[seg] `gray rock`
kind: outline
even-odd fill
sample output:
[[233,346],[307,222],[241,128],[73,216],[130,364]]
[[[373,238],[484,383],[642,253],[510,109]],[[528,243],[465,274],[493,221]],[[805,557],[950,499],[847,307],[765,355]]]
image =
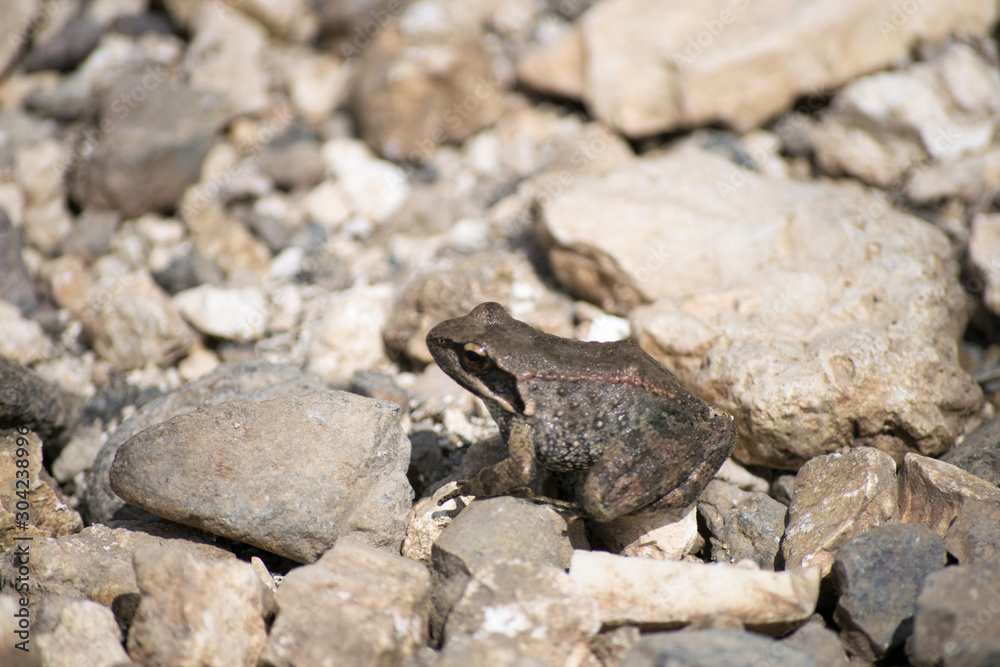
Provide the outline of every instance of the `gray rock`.
[[42,600],[36,621],[32,629],[35,634],[34,639],[47,667],[70,667],[83,664],[95,667],[115,667],[129,663],[129,658],[122,645],[122,634],[112,610],[93,601],[53,596],[47,596]]
[[407,667],[494,667],[499,664],[508,667],[555,667],[550,663],[545,662],[533,655],[524,652],[515,639],[496,634],[490,634],[482,638],[461,637],[451,642],[439,652],[426,648],[417,654],[410,662],[406,663]]
[[917,599],[912,634],[906,645],[906,653],[915,667],[990,667],[1000,663],[1000,561],[944,568],[927,577]]
[[249,361],[225,363],[210,373],[178,390],[146,404],[118,427],[103,446],[87,476],[85,498],[88,519],[92,522],[106,522],[113,519],[151,517],[148,513],[127,504],[113,492],[110,486],[109,472],[117,449],[134,435],[173,417],[191,412],[200,407],[212,406],[231,400],[258,401],[325,390],[325,385],[318,379],[292,366],[275,365],[259,359]]
[[833,574],[840,596],[833,616],[841,629],[845,643],[854,655],[870,660],[881,658],[892,649],[902,645],[911,632],[913,616],[918,593],[925,578],[945,566],[946,550],[941,538],[926,527],[906,524],[877,527],[853,539],[838,550],[833,568]]
[[261,659],[263,664],[273,667],[291,667],[295,665],[400,665],[420,647],[426,644],[429,601],[429,577],[426,569],[417,563],[347,538],[341,540],[315,563],[293,569],[283,580],[276,594],[279,610]]
[[74,254],[79,255],[89,261],[95,260],[111,251],[111,239],[120,222],[120,216],[112,211],[92,211],[84,211],[75,221],[70,233],[62,239],[61,244],[62,254]]
[[300,138],[291,135],[283,139],[280,138],[268,145],[260,156],[260,170],[272,179],[279,188],[288,190],[311,188],[323,180],[326,173],[326,167],[316,138],[305,136]]
[[707,630],[651,633],[644,635],[627,655],[622,667],[654,667],[668,664],[672,667],[756,667],[763,664],[779,664],[785,667],[817,667],[812,657],[803,652],[762,636],[730,629]]
[[945,546],[960,564],[984,563],[1000,561],[1000,503],[976,500],[969,500],[964,503],[960,512],[949,526],[944,537]]
[[[31,595],[40,597],[54,595],[89,598],[110,608],[120,596],[135,595],[139,592],[132,563],[134,552],[143,546],[169,546],[186,550],[203,559],[231,559],[236,557],[215,536],[172,523],[126,522],[113,522],[108,525],[98,524],[85,528],[81,532],[55,539],[35,541],[31,544]],[[13,551],[0,557],[0,579],[4,581],[3,592],[10,592],[16,570]]]
[[444,646],[461,637],[481,639],[489,635],[501,635],[515,640],[521,653],[533,656],[549,664],[563,665],[579,644],[586,644],[601,628],[596,601],[580,594],[564,571],[554,566],[531,564],[520,561],[505,561],[488,564],[474,575],[448,616],[444,632]]
[[140,548],[134,555],[134,566],[141,599],[128,635],[128,653],[135,661],[148,667],[171,667],[175,665],[255,665],[266,640],[265,618],[275,612],[274,596],[249,563],[237,560],[204,560],[184,551],[162,546]]
[[176,208],[186,187],[198,181],[202,161],[212,145],[225,113],[218,97],[193,90],[170,80],[168,71],[151,64],[148,69],[120,74],[115,85],[103,96],[101,112],[97,123],[103,136],[87,159],[81,162],[73,183],[73,197],[85,207],[116,210],[126,219],[148,212],[167,211]]
[[[0,291],[4,300],[16,306],[26,315],[38,308],[39,302],[31,276],[21,257],[22,244],[20,234],[11,222],[6,211],[0,208]],[[0,128],[4,127],[3,116],[0,114]]]
[[897,504],[897,484],[894,460],[886,453],[863,446],[850,451],[814,458],[801,468],[796,477],[794,494],[789,511],[789,518],[782,547],[785,566],[790,569],[816,564],[821,566],[825,576],[830,570],[838,549],[852,538],[878,526],[897,522],[899,515]]
[[21,537],[34,538],[58,537],[79,531],[83,526],[80,515],[70,507],[58,484],[49,475],[43,466],[42,443],[35,433],[22,429],[0,429],[0,551],[31,543],[17,541]]
[[21,61],[21,67],[26,73],[49,69],[67,72],[76,68],[98,45],[102,31],[102,26],[90,16],[81,11],[75,16],[69,19],[65,26],[58,34],[53,36],[42,45],[31,50]]
[[967,435],[961,443],[940,457],[941,461],[957,466],[996,486],[1000,486],[1000,414],[984,422],[971,433]]
[[320,392],[261,401],[231,401],[178,416],[137,434],[119,448],[110,472],[112,489],[124,500],[162,517],[256,546],[300,562],[313,562],[343,536],[351,534],[372,545],[398,552],[403,538],[412,495],[405,473],[409,462],[409,441],[398,425],[398,405],[341,392]]
[[491,563],[517,559],[530,564],[567,568],[573,551],[565,519],[550,507],[514,497],[506,496],[474,501],[454,519],[434,543],[431,552],[432,593],[431,634],[439,642],[450,610],[463,593],[471,578]]
[[50,455],[57,454],[66,434],[78,421],[83,401],[52,384],[22,366],[0,356],[0,428],[22,427],[38,434]]
[[760,492],[747,492],[725,482],[713,479],[698,498],[698,512],[709,528],[713,562],[734,562],[746,559],[752,560],[763,569],[775,570],[781,539],[784,533],[787,508],[779,502]]
[[836,632],[825,627],[821,616],[817,615],[807,623],[788,636],[780,640],[781,644],[801,651],[813,657],[818,667],[848,667],[849,659]]

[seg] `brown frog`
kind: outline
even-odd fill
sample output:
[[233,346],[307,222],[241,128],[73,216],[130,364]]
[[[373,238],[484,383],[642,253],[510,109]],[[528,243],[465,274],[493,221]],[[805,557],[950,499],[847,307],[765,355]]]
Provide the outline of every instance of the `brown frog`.
[[501,304],[489,302],[479,305],[467,315],[440,323],[429,332],[426,343],[438,365],[459,384],[484,400],[508,448],[508,457],[463,483],[453,495],[495,496],[523,490],[541,465],[553,473],[566,500],[573,499],[583,516],[605,522],[636,511],[684,507],[694,501],[735,447],[737,436],[732,417],[687,391],[672,375],[632,340],[604,343],[575,341],[547,334],[511,317]]

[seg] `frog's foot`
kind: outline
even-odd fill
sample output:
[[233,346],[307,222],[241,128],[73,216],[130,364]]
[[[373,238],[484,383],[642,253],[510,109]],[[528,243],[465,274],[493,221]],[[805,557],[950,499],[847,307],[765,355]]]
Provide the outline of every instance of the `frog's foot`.
[[437,502],[438,507],[451,500],[455,499],[461,496],[475,495],[468,491],[469,481],[467,480],[459,480],[457,483],[456,488],[442,496]]
[[586,513],[578,503],[536,495],[529,487],[519,487],[511,491],[510,495],[522,498],[532,503],[549,506],[561,513],[568,515],[567,518],[586,517]]

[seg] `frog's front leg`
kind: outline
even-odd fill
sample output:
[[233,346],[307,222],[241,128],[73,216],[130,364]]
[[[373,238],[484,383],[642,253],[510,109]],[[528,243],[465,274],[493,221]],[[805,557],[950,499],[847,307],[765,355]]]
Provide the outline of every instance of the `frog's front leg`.
[[462,495],[470,495],[478,497],[492,497],[507,494],[518,489],[527,487],[538,472],[538,466],[534,453],[534,444],[530,428],[521,422],[515,422],[511,428],[507,439],[508,457],[479,471],[474,478],[460,484],[457,490],[447,495],[440,502]]

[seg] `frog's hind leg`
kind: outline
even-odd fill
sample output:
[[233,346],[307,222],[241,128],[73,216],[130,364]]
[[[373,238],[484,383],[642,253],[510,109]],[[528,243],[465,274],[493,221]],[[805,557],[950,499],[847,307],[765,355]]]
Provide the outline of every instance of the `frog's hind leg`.
[[674,429],[664,438],[666,431],[653,424],[634,429],[606,451],[585,474],[578,492],[578,499],[587,515],[600,522],[606,522],[648,506],[657,509],[684,507],[696,498],[734,447],[736,436],[732,420],[726,415],[719,415],[709,420],[690,422],[682,429]]

